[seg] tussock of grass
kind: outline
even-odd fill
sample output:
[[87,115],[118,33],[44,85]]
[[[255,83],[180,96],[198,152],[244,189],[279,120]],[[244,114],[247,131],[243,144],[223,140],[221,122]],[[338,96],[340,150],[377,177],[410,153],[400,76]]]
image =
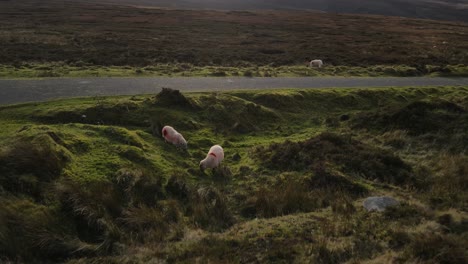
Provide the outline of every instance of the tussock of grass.
[[59,177],[63,169],[72,159],[72,154],[65,148],[57,143],[56,141],[60,142],[60,138],[52,132],[47,132],[30,137],[26,137],[20,136],[0,147],[0,182],[3,188],[10,192],[30,194],[37,198],[43,197],[45,185],[53,181]]
[[299,107],[303,106],[302,104],[305,100],[303,93],[299,92],[297,93],[260,93],[255,95],[252,99],[256,103],[275,109],[290,111],[296,109]]
[[191,205],[190,209],[193,219],[197,225],[199,225],[204,228],[217,230],[228,227],[232,225],[234,221],[232,214],[229,209],[226,202],[226,197],[219,191],[216,188],[207,186],[198,188],[192,193],[190,205]]
[[426,210],[415,205],[411,205],[403,202],[400,206],[390,207],[384,213],[384,217],[398,222],[402,225],[415,225],[419,224],[426,219],[432,218],[431,217],[430,213]]
[[265,128],[262,124],[267,124],[279,120],[279,116],[271,110],[260,105],[241,99],[241,98],[224,94],[219,95],[213,94],[209,96],[203,96],[199,98],[200,104],[204,110],[202,114],[206,120],[207,120],[215,126],[216,131],[225,133],[232,132],[241,134],[260,130],[261,128]]
[[352,214],[355,210],[354,205],[352,203],[354,199],[361,197],[368,192],[366,188],[353,182],[345,177],[339,175],[335,175],[322,169],[315,169],[312,174],[301,175],[296,173],[283,173],[270,184],[259,187],[246,202],[241,211],[245,217],[251,217],[255,216],[268,218],[296,213],[303,212],[311,212],[326,207],[331,206],[333,211],[340,214]]
[[128,168],[123,168],[118,171],[113,179],[113,181],[118,187],[122,195],[126,196],[126,201],[131,205],[150,205],[156,203],[160,199],[165,197],[165,193],[163,187],[163,179],[150,171],[136,168],[132,169]]
[[155,104],[163,106],[168,106],[172,107],[177,106],[184,108],[195,108],[196,106],[185,97],[180,91],[171,89],[172,88],[163,88],[162,91],[155,96]]
[[446,154],[441,156],[436,165],[436,175],[431,178],[432,183],[429,188],[429,193],[427,198],[433,206],[447,207],[456,206],[465,210],[468,208],[468,195],[466,191],[468,184],[468,158],[464,154],[456,155],[452,155]]
[[189,198],[191,189],[185,179],[187,176],[186,174],[182,175],[179,175],[175,174],[177,175],[172,175],[169,179],[165,187],[166,192],[169,195],[173,196],[182,201],[186,202]]
[[115,187],[110,182],[97,182],[82,184],[70,180],[66,180],[56,184],[56,190],[59,200],[66,211],[76,217],[78,223],[83,225],[81,229],[83,239],[95,242],[100,239],[101,235],[105,232],[109,218],[121,215],[124,203],[123,197]]
[[402,108],[392,111],[387,110],[383,113],[378,113],[369,115],[365,115],[357,119],[358,127],[375,127],[385,129],[386,131],[397,129],[406,131],[412,135],[418,135],[443,130],[447,133],[463,129],[466,129],[465,125],[468,119],[467,111],[461,106],[449,101],[437,100],[431,101],[418,101],[410,103]]
[[466,252],[466,239],[459,241],[452,236],[448,235],[433,234],[427,233],[416,233],[411,236],[411,241],[405,251],[404,255],[408,260],[419,261],[426,261],[430,263],[455,263],[453,264],[462,263],[466,263],[468,260],[468,256]]
[[36,204],[31,201],[26,199],[8,198],[2,197],[0,200],[1,204],[0,209],[0,221],[1,225],[0,230],[0,251],[3,257],[8,259],[22,261],[27,260],[31,261],[36,260],[47,259],[51,261],[56,261],[63,260],[74,255],[85,243],[81,243],[74,238],[76,235],[70,227],[70,221],[61,221],[56,211],[50,209],[45,206]]
[[155,208],[145,206],[131,207],[124,212],[120,220],[121,220],[127,230],[128,230],[132,240],[142,244],[162,241],[179,240],[183,231],[182,216],[178,202],[174,200],[168,200],[163,202],[159,202]]
[[399,158],[386,151],[373,148],[349,137],[326,133],[324,133],[316,137],[303,142],[294,142],[288,141],[283,143],[270,145],[268,148],[261,147],[256,150],[257,157],[264,165],[277,170],[284,171],[299,171],[310,170],[314,167],[322,166],[321,164],[325,161],[333,162],[333,165],[342,170],[372,180],[377,179],[386,182],[402,185],[411,182],[411,168]]
[[344,249],[336,248],[331,249],[326,240],[322,238],[311,246],[308,250],[312,253],[310,257],[316,263],[340,263],[344,262],[349,259],[349,255]]
[[[323,200],[316,197],[320,197],[320,193],[314,193],[309,191],[299,179],[295,179],[286,175],[287,178],[279,179],[273,186],[261,187],[253,197],[250,202],[253,203],[255,211],[255,216],[263,217],[267,218],[301,212],[309,212],[315,209],[322,207]],[[246,212],[246,208],[244,208],[244,212]]]
[[141,125],[146,123],[139,118],[137,118],[139,105],[135,102],[129,100],[115,103],[109,103],[102,99],[97,98],[93,106],[83,109],[77,109],[47,112],[36,115],[38,120],[49,123],[71,123],[69,122],[86,124],[109,125],[120,125],[124,124],[133,125]]

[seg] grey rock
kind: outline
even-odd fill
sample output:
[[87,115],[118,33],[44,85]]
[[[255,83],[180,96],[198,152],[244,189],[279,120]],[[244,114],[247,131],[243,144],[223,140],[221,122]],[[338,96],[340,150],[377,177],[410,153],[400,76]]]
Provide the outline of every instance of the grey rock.
[[399,205],[399,202],[393,198],[391,197],[384,196],[380,197],[371,197],[367,198],[363,201],[363,205],[366,210],[369,211],[377,211],[382,212],[383,210],[384,212],[387,207]]

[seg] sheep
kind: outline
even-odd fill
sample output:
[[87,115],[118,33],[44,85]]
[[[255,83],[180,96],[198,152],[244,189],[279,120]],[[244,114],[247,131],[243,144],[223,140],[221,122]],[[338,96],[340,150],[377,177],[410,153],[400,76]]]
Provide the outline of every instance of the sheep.
[[310,62],[309,66],[312,67],[316,67],[321,68],[323,65],[323,61],[318,59],[314,60],[310,61]]
[[201,171],[203,171],[208,168],[212,169],[216,168],[220,165],[224,158],[224,152],[222,147],[218,145],[213,145],[210,149],[205,159],[201,161],[199,166]]
[[184,137],[173,128],[174,127],[168,126],[164,126],[162,130],[162,137],[166,140],[164,141],[174,144],[176,147],[187,150],[187,142]]

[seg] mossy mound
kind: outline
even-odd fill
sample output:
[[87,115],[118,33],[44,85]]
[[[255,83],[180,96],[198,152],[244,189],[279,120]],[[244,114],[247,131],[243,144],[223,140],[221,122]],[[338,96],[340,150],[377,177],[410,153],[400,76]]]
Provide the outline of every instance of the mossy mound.
[[430,101],[418,101],[410,103],[403,107],[393,110],[385,109],[378,112],[360,115],[354,121],[355,127],[362,128],[367,128],[382,129],[386,131],[399,129],[408,131],[409,135],[420,135],[428,133],[442,131],[451,133],[464,129],[468,129],[468,112],[461,106],[453,102],[440,100],[432,100]]
[[280,120],[280,116],[272,110],[262,106],[235,96],[224,94],[213,94],[209,96],[203,96],[198,99],[203,110],[202,114],[207,121],[213,125],[216,132],[229,133],[235,133],[240,134],[253,132],[262,129],[268,129],[273,122]]
[[58,178],[64,168],[72,159],[72,155],[66,148],[59,144],[62,140],[53,132],[49,131],[31,136],[20,135],[7,144],[0,147],[0,182],[3,188],[11,192],[29,194],[36,198],[42,197],[47,184]]
[[45,111],[34,115],[34,118],[40,121],[52,124],[74,123],[78,123],[100,125],[116,125],[139,126],[144,126],[148,124],[145,118],[141,118],[140,104],[129,100],[114,102],[108,102],[104,99],[96,99],[94,104],[84,107],[80,107],[72,110],[52,111]]
[[352,201],[368,193],[367,189],[359,184],[347,179],[345,176],[317,170],[312,174],[301,175],[303,174],[295,172],[289,173],[283,173],[275,178],[269,183],[264,183],[251,193],[244,203],[243,201],[240,211],[242,215],[249,218],[256,217],[263,217],[268,218],[302,212],[312,212],[328,206],[338,206],[338,203],[346,202],[349,209],[354,208]]
[[154,98],[154,102],[156,105],[165,106],[175,107],[188,108],[196,108],[196,105],[190,100],[185,97],[179,90],[175,90],[170,88],[162,88],[161,92],[157,94]]
[[267,107],[275,109],[279,109],[289,111],[299,110],[303,105],[305,101],[304,95],[300,92],[291,94],[291,93],[286,94],[284,93],[261,93],[253,97],[252,100],[256,103]]
[[77,234],[73,232],[71,222],[66,219],[60,218],[58,212],[46,206],[36,204],[27,199],[23,199],[0,197],[1,208],[0,213],[0,254],[12,260],[38,262],[47,259],[48,262],[57,262],[62,261],[73,256],[79,256],[79,251],[85,252],[86,243],[81,243],[75,239]]
[[411,182],[411,167],[404,162],[398,157],[389,152],[368,145],[348,137],[330,133],[324,133],[305,141],[299,142],[287,141],[283,143],[276,143],[266,147],[260,147],[256,149],[255,155],[261,164],[265,167],[280,171],[309,171],[322,164],[331,163],[329,166],[337,167],[347,173],[373,180],[377,179],[384,182],[392,183],[402,185]]

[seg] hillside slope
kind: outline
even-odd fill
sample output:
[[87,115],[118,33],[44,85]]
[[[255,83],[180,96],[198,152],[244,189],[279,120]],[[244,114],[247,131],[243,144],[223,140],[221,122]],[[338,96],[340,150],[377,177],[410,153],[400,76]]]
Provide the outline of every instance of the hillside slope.
[[[0,259],[7,262],[132,263],[204,263],[303,262],[324,263],[361,262],[386,263],[467,263],[468,188],[468,87],[429,87],[425,88],[405,88],[249,91],[182,94],[167,89],[155,96],[97,97],[0,107]],[[200,172],[198,165],[212,144],[221,144],[226,152],[223,165],[219,170]],[[388,195],[399,200],[402,204],[383,213],[365,211],[361,205],[364,197]],[[172,125],[188,139],[188,152],[183,152],[161,140],[160,131],[162,124]]]
[[[102,0],[99,2],[147,6],[154,6],[176,8],[209,9],[223,9],[227,10],[238,9],[244,10],[263,9],[310,9],[333,13],[344,13],[375,14],[391,16],[398,16],[416,18],[463,21],[468,22],[468,1],[462,0],[415,0],[411,1],[399,0],[273,0],[269,1],[261,0],[176,0],[172,1],[162,0]],[[81,0],[70,0],[73,1],[83,1]]]

